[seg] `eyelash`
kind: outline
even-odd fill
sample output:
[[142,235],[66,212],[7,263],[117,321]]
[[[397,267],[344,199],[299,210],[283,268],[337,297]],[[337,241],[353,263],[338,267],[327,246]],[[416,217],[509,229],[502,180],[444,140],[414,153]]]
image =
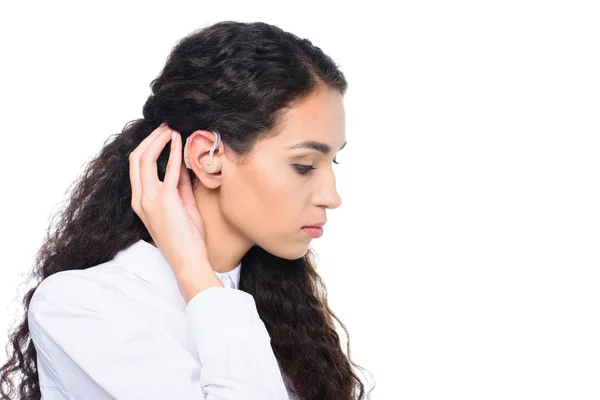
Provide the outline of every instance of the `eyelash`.
[[[317,169],[315,167],[299,164],[294,164],[295,167],[298,174],[303,175],[305,175],[312,170]],[[334,159],[333,162],[336,164],[341,164]]]

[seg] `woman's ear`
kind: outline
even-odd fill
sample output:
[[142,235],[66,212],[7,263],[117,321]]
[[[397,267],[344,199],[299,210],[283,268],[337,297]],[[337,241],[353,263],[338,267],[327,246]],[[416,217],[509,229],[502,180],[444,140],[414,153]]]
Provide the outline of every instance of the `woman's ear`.
[[210,155],[210,151],[217,139],[216,135],[213,132],[204,130],[195,130],[186,140],[183,157],[187,168],[192,170],[194,174],[205,187],[212,189],[219,187],[221,182],[220,182],[222,163],[221,159],[224,155],[224,146],[221,140],[213,152],[213,160],[209,159]]

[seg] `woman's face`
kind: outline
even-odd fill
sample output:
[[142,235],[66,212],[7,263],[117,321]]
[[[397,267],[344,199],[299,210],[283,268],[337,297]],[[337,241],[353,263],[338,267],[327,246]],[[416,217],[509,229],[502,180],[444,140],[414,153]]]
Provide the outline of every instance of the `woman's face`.
[[[341,198],[337,191],[333,160],[338,152],[345,144],[345,118],[342,95],[336,90],[327,89],[317,92],[286,112],[281,132],[275,136],[258,140],[247,162],[238,164],[233,158],[224,157],[219,199],[221,212],[225,221],[236,231],[245,236],[248,241],[277,256],[288,259],[296,259],[304,256],[312,239],[301,227],[327,221],[326,211],[341,206]],[[307,142],[316,142],[321,151],[302,145]]]

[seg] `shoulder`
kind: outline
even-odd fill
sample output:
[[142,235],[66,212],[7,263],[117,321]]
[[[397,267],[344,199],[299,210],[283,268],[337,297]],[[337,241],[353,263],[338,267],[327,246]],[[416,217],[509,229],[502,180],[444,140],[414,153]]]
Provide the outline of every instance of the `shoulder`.
[[116,296],[118,284],[118,266],[112,260],[84,270],[70,270],[60,271],[43,279],[37,287],[31,299],[29,306],[29,313],[34,313],[41,308],[47,310],[53,307],[75,306],[84,307],[95,307],[111,303],[111,298]]

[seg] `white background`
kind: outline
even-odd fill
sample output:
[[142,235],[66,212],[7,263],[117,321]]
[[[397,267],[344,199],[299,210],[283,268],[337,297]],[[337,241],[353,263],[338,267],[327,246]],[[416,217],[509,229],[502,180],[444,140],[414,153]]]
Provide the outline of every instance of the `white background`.
[[600,187],[600,14],[594,1],[533,1],[295,2],[71,2],[4,2],[0,11],[1,71],[2,161],[0,303],[0,344],[6,345],[8,329],[23,312],[20,305],[25,274],[29,272],[52,213],[85,163],[99,151],[104,141],[141,114],[151,80],[156,77],[175,41],[197,28],[220,20],[265,21],[313,41],[338,63],[350,83],[345,102],[348,146],[339,154],[336,170],[343,207],[329,212],[325,236],[312,242],[319,255],[319,270],[328,287],[330,305],[349,329],[353,360],[373,373],[378,384],[372,399],[600,399]]

